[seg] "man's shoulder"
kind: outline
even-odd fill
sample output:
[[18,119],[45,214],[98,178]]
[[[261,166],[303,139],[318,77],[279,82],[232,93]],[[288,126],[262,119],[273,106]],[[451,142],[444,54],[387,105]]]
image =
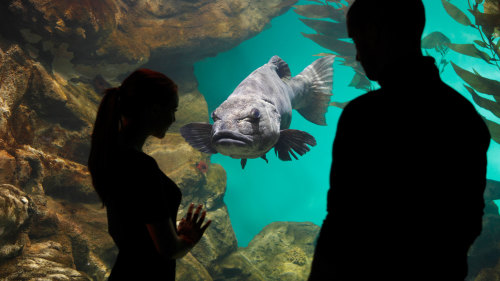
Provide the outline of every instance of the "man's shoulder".
[[360,96],[359,96],[348,102],[344,109],[344,111],[351,111],[364,110],[362,111],[368,110],[377,106],[380,104],[384,104],[383,99],[384,101],[384,97],[382,96],[382,92],[379,88],[379,90],[376,90],[368,92]]

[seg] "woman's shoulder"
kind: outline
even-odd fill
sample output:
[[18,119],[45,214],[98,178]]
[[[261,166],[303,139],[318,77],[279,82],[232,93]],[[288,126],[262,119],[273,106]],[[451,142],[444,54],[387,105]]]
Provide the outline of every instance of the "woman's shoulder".
[[122,161],[128,162],[132,161],[136,162],[152,164],[157,162],[152,157],[145,153],[136,149],[129,147],[119,147],[116,151],[116,158]]
[[115,151],[113,156],[116,168],[122,172],[134,172],[134,174],[144,172],[151,172],[159,168],[155,160],[150,156],[140,151],[136,150],[132,148],[120,148]]

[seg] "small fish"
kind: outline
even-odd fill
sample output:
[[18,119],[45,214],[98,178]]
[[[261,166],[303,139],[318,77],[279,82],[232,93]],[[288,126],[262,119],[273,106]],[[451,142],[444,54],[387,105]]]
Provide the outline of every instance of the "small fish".
[[268,63],[255,70],[239,84],[233,92],[211,115],[214,123],[191,123],[181,127],[180,131],[185,140],[193,147],[202,152],[212,154],[219,153],[241,160],[242,169],[246,166],[247,159],[260,157],[267,161],[266,153],[274,147],[276,155],[283,161],[290,161],[292,156],[297,159],[296,153],[302,155],[310,150],[308,146],[316,146],[316,141],[313,136],[303,131],[288,129],[291,123],[292,109],[296,110],[305,118],[311,122],[320,125],[327,125],[325,116],[330,102],[333,79],[333,63],[335,56],[331,55],[319,59],[315,61],[296,76],[292,77],[288,64],[277,56],[273,56]]

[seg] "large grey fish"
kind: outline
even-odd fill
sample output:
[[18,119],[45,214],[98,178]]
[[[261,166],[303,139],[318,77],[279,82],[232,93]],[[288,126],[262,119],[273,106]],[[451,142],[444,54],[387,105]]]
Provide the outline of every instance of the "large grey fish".
[[288,64],[277,56],[273,56],[268,63],[255,70],[239,84],[230,96],[212,113],[213,125],[208,123],[191,123],[184,126],[180,129],[182,135],[191,146],[202,152],[211,154],[220,153],[234,158],[241,159],[243,169],[248,158],[262,158],[267,161],[265,154],[273,147],[280,160],[287,161],[291,160],[290,154],[297,160],[296,151],[300,156],[310,150],[309,146],[317,145],[314,137],[303,131],[288,129],[291,123],[292,109],[296,109],[304,118],[318,125],[326,125],[325,115],[329,105],[331,95],[333,79],[333,63],[335,56],[331,55],[319,59],[308,66],[299,74],[292,78]]

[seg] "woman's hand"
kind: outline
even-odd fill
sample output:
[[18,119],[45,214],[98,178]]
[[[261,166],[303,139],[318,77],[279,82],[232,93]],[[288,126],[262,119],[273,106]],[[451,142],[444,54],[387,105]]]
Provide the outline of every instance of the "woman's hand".
[[178,230],[177,231],[180,238],[189,245],[194,246],[201,238],[203,234],[212,221],[208,220],[202,227],[206,215],[206,211],[201,212],[201,217],[200,212],[202,209],[202,204],[198,205],[193,216],[194,203],[191,203],[188,209],[186,216],[182,218],[178,226]]

